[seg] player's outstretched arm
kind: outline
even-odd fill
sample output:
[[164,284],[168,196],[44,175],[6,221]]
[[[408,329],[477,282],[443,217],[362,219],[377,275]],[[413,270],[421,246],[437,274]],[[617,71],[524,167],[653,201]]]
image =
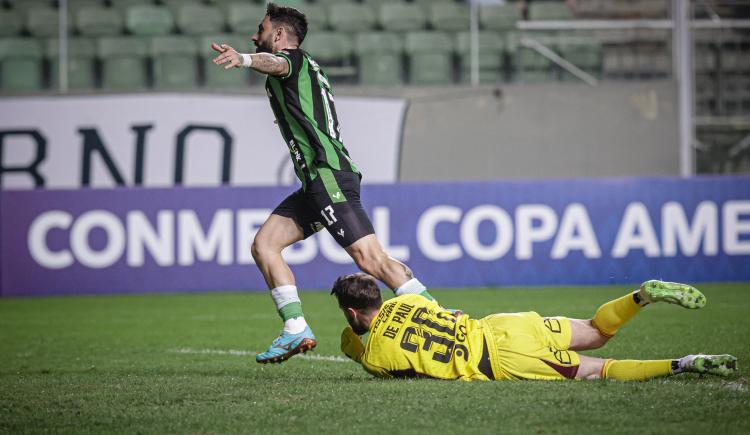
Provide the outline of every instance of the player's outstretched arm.
[[220,54],[212,60],[216,65],[224,65],[225,69],[244,67],[249,67],[261,73],[276,76],[286,76],[289,72],[289,63],[285,60],[269,53],[243,54],[238,52],[229,45],[223,44],[212,43],[211,47]]

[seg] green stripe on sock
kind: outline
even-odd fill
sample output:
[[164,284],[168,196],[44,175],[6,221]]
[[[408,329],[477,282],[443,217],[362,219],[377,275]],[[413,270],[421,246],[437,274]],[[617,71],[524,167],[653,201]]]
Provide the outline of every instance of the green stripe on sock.
[[317,170],[323,182],[325,188],[329,196],[333,203],[339,203],[347,201],[340,189],[332,172],[329,168],[322,167]]
[[301,302],[293,302],[284,306],[278,310],[279,315],[281,316],[284,321],[294,318],[300,317],[304,317],[302,309],[302,305]]

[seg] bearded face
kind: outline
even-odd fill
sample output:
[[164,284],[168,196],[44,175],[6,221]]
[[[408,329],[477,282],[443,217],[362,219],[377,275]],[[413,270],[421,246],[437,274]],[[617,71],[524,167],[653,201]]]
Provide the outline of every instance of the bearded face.
[[252,39],[256,48],[256,53],[273,53],[272,41],[273,35],[273,26],[268,16],[266,16],[258,27],[257,34],[253,35]]

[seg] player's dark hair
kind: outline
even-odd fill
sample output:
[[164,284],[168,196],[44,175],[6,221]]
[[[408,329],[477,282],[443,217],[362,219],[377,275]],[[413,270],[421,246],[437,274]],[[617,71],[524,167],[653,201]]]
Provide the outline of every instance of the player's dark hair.
[[308,28],[308,23],[305,14],[295,8],[287,6],[280,6],[273,3],[268,3],[266,13],[269,17],[271,22],[276,25],[281,24],[289,31],[291,30],[297,38],[299,44],[301,45],[305,38]]
[[379,309],[383,302],[378,285],[374,278],[364,273],[360,272],[339,277],[334,284],[332,289],[331,294],[336,296],[340,307],[344,308],[367,309]]

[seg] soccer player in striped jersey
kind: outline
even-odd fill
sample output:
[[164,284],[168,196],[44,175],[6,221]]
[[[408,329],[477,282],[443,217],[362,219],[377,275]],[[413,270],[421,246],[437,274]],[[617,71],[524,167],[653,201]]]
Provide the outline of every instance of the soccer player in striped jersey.
[[[688,285],[651,280],[642,284],[638,290],[602,305],[592,319],[584,320],[561,317],[542,317],[535,312],[494,314],[477,320],[445,310],[434,301],[417,295],[402,295],[383,303],[376,281],[365,274],[359,273],[339,278],[331,289],[350,326],[342,332],[341,349],[348,356],[361,364],[366,371],[378,377],[426,377],[451,380],[518,380],[525,379],[548,380],[605,378],[625,381],[642,380],[688,372],[727,376],[737,370],[737,359],[730,355],[690,355],[676,359],[650,360],[622,360],[598,358],[581,355],[577,352],[602,347],[630,319],[649,303],[666,302],[694,309],[703,307],[707,300],[698,290]],[[362,343],[359,336],[369,332],[366,346]]]
[[288,146],[294,169],[303,186],[279,204],[257,233],[252,248],[252,254],[265,279],[284,325],[280,335],[267,350],[255,358],[260,363],[281,362],[300,352],[304,352],[316,346],[316,340],[304,317],[293,273],[280,254],[283,249],[310,236],[325,227],[354,260],[360,269],[382,281],[397,294],[419,294],[432,298],[407,266],[387,255],[375,236],[372,225],[360,202],[360,172],[343,144],[330,81],[318,63],[300,47],[307,33],[307,23],[305,15],[296,9],[268,3],[266,15],[252,38],[257,48],[255,54],[240,53],[228,45],[214,43],[211,48],[220,53],[213,62],[226,68],[248,67],[267,75],[266,90],[281,133]]

